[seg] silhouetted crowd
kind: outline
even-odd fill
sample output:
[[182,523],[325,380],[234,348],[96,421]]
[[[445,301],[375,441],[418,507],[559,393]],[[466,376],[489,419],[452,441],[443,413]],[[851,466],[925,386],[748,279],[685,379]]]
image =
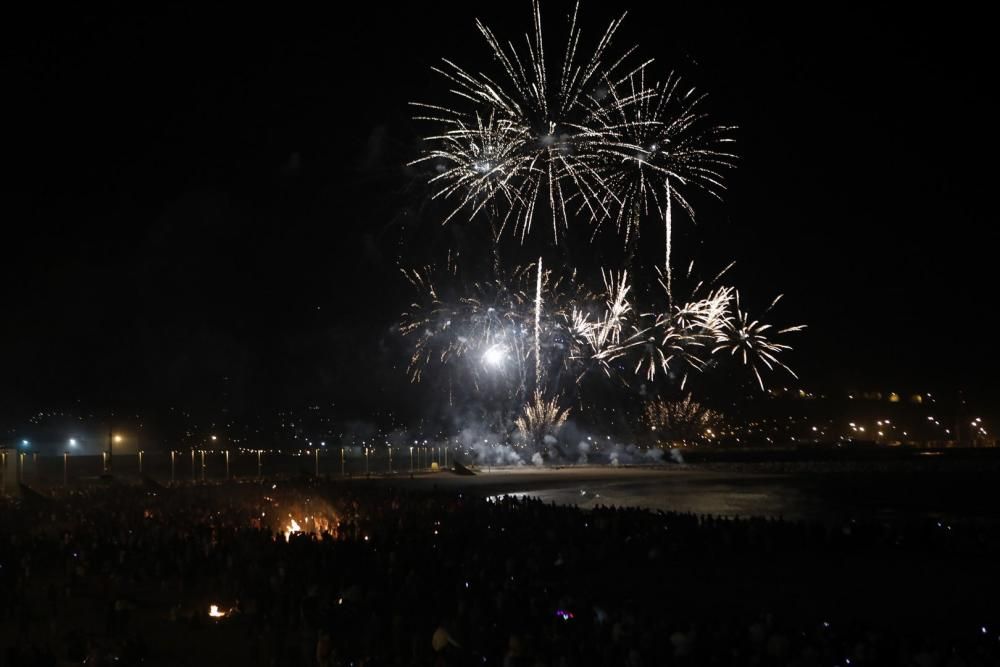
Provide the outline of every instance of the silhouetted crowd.
[[[544,504],[529,498],[488,498],[435,491],[404,491],[384,481],[289,480],[178,487],[112,486],[48,497],[31,494],[0,501],[0,665],[171,665],[216,664],[312,666],[471,666],[524,667],[706,665],[906,665],[951,667],[1000,664],[999,529],[991,524],[953,524],[935,518],[916,522],[844,521],[837,524],[726,518],[609,507],[586,510]],[[302,531],[286,528],[293,517]]]

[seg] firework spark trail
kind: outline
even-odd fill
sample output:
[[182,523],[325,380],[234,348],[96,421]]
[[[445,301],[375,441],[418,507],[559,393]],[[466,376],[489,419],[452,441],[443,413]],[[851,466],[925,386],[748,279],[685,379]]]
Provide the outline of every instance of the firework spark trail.
[[669,177],[664,179],[666,204],[665,209],[665,262],[666,284],[665,288],[667,299],[668,307],[673,306],[672,273],[671,261],[672,239],[672,197]]
[[410,310],[402,314],[400,325],[400,331],[405,336],[420,332],[423,328],[423,335],[418,336],[407,370],[413,382],[419,382],[422,377],[422,370],[430,360],[430,350],[429,341],[431,337],[429,326],[433,315],[437,310],[440,304],[434,284],[430,281],[429,277],[425,278],[426,269],[422,271],[415,269],[410,271],[402,270],[403,275],[418,292],[422,296],[426,298],[427,303],[423,304],[415,302],[411,304]]
[[593,326],[589,328],[588,336],[593,350],[597,353],[619,345],[622,330],[626,322],[626,316],[633,310],[627,296],[631,288],[628,282],[628,274],[625,270],[618,275],[601,270],[605,288],[605,312],[595,320]]
[[542,257],[539,257],[538,262],[536,284],[534,346],[536,374],[535,385],[536,391],[542,386],[542,367],[540,355],[541,349],[540,339],[541,329],[542,293]]

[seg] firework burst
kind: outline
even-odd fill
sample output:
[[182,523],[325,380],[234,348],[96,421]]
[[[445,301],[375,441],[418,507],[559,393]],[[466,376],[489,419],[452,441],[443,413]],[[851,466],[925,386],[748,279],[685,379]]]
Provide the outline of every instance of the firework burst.
[[[453,299],[441,299],[426,270],[403,272],[422,296],[404,316],[399,328],[404,335],[416,337],[409,370],[412,380],[419,381],[426,366],[434,361],[446,366],[458,361],[478,389],[488,377],[490,386],[507,382],[511,397],[523,396],[530,390],[558,389],[564,376],[577,385],[593,372],[628,383],[628,369],[637,378],[650,383],[660,376],[678,380],[683,390],[692,372],[700,373],[717,361],[733,357],[749,368],[762,388],[764,371],[792,370],[777,357],[791,347],[768,336],[780,336],[802,330],[803,325],[777,329],[743,311],[738,292],[734,287],[714,285],[725,270],[708,285],[699,282],[688,301],[660,310],[636,310],[628,272],[602,272],[603,290],[591,291],[572,273],[561,278],[535,264],[515,268],[508,278],[472,283],[468,292]],[[778,298],[764,312],[770,313]]]
[[[461,281],[449,263],[451,291],[440,291],[429,269],[403,272],[420,296],[403,316],[399,331],[415,340],[408,373],[416,383],[430,363],[451,367],[476,387],[504,388],[504,398],[521,409],[516,425],[525,437],[536,441],[567,418],[554,396],[593,374],[640,385],[664,377],[685,387],[689,377],[732,357],[751,370],[761,388],[766,371],[792,371],[778,357],[790,347],[774,338],[803,329],[798,326],[777,330],[743,311],[736,288],[718,284],[723,272],[707,285],[699,282],[684,300],[675,301],[672,262],[672,227],[675,207],[694,220],[694,193],[722,198],[725,176],[737,159],[730,149],[733,128],[715,123],[705,112],[705,97],[673,74],[656,81],[649,61],[633,63],[635,47],[618,50],[613,45],[625,14],[610,22],[595,44],[585,48],[578,22],[578,4],[568,16],[564,49],[548,56],[539,1],[532,2],[532,28],[519,43],[499,39],[482,21],[475,24],[493,56],[494,71],[472,71],[446,59],[434,70],[447,81],[451,99],[442,104],[414,104],[418,118],[436,126],[417,162],[433,166],[432,194],[450,207],[443,224],[461,214],[490,221],[493,259],[491,278],[483,282]],[[608,225],[622,235],[627,259],[622,271],[601,271],[602,285],[591,285],[574,270],[559,276],[538,263],[509,270],[500,259],[500,238],[509,227],[524,243],[537,216],[550,216],[555,243],[571,224],[588,223],[591,241]],[[664,260],[656,278],[633,287],[637,242],[646,220],[663,222]]]
[[[635,367],[635,373],[652,382],[660,372],[668,377],[679,375],[681,388],[685,387],[691,371],[702,372],[706,366],[706,349],[714,342],[728,320],[734,289],[722,286],[711,289],[703,296],[699,295],[705,283],[698,283],[692,292],[690,300],[675,306],[669,296],[669,284],[661,270],[658,283],[667,295],[667,306],[665,311],[652,310],[641,315],[645,326],[639,330],[643,340]],[[729,267],[712,280],[713,286]],[[689,276],[693,267],[693,263],[689,268]]]
[[408,371],[412,381],[419,383],[427,366],[433,362],[450,367],[452,360],[471,359],[474,363],[466,365],[476,386],[484,376],[508,378],[522,384],[525,362],[530,352],[529,342],[530,328],[524,312],[531,300],[523,286],[528,274],[527,267],[516,269],[510,282],[498,279],[473,283],[468,293],[455,298],[442,298],[431,277],[433,269],[402,271],[417,292],[419,297],[402,316],[399,327],[402,334],[416,340]]
[[536,390],[531,400],[524,407],[521,413],[515,421],[515,426],[520,437],[526,441],[537,445],[541,444],[546,436],[556,434],[568,418],[571,410],[560,406],[558,398],[545,399],[541,391]]
[[660,398],[647,404],[643,415],[646,425],[660,438],[684,442],[695,441],[703,438],[708,432],[719,427],[723,420],[721,413],[707,407],[695,400],[689,392],[681,400],[673,401]]
[[499,232],[511,221],[515,232],[523,240],[531,231],[536,212],[542,208],[551,214],[554,239],[569,223],[570,200],[579,199],[578,207],[593,222],[612,215],[609,200],[618,201],[598,168],[597,155],[586,148],[600,132],[602,119],[614,115],[615,106],[626,102],[610,92],[616,81],[628,79],[631,73],[619,74],[635,46],[613,59],[607,59],[624,14],[611,22],[596,45],[584,55],[576,5],[569,17],[566,44],[558,67],[550,71],[539,2],[533,3],[533,30],[525,36],[525,47],[519,50],[510,42],[501,41],[481,20],[475,24],[502,70],[496,75],[470,71],[447,59],[434,70],[448,81],[455,105],[415,103],[419,119],[431,121],[445,130],[428,139],[428,150],[415,162],[432,161],[440,165],[435,197],[453,200],[454,206],[446,221],[466,209],[471,219],[491,201],[504,210]]
[[574,306],[568,313],[563,313],[563,326],[572,345],[567,361],[578,367],[576,379],[578,383],[591,368],[599,368],[606,376],[611,377],[614,371],[613,362],[623,357],[639,343],[636,334],[629,335],[633,310],[629,298],[628,272],[615,273],[602,271],[604,286],[603,298],[596,294]]
[[494,230],[495,237],[506,224],[512,211],[522,210],[526,204],[522,192],[519,170],[522,157],[521,148],[526,139],[523,128],[507,120],[499,119],[491,112],[485,120],[477,115],[470,126],[460,119],[453,122],[454,127],[439,135],[426,138],[432,147],[413,164],[430,161],[438,165],[439,173],[429,181],[436,189],[432,198],[450,199],[459,202],[441,224],[446,224],[462,210],[468,210],[471,219],[486,208],[491,215],[491,219],[501,219],[500,230]]
[[[779,354],[792,349],[789,345],[771,340],[772,331],[779,336],[804,330],[806,325],[797,325],[775,330],[772,325],[752,317],[741,308],[738,291],[735,296],[735,308],[732,316],[728,318],[716,336],[716,344],[712,351],[713,355],[719,353],[740,359],[743,364],[751,369],[761,389],[765,387],[761,373],[763,369],[770,371],[781,368],[796,378],[798,377],[790,367],[777,358]],[[778,295],[764,312],[769,313],[782,297]]]
[[646,85],[647,66],[630,75],[624,84],[609,88],[615,103],[607,106],[600,131],[588,137],[589,150],[600,158],[600,172],[609,194],[609,206],[614,206],[616,227],[624,236],[626,246],[639,235],[641,219],[656,215],[664,224],[665,252],[664,271],[668,298],[672,300],[672,279],[671,258],[673,203],[677,203],[693,220],[694,210],[687,193],[695,188],[720,199],[724,188],[724,171],[734,165],[737,156],[727,149],[732,140],[732,127],[716,124],[703,111],[705,96],[684,85],[677,75],[671,73],[662,84]]
[[501,71],[495,75],[469,71],[449,59],[433,69],[448,81],[454,105],[416,103],[419,119],[433,122],[443,130],[427,139],[427,150],[416,162],[434,162],[439,173],[432,178],[436,197],[454,202],[446,223],[465,210],[471,219],[484,210],[490,212],[495,237],[510,223],[522,241],[530,233],[537,210],[549,211],[555,240],[573,215],[595,223],[595,233],[605,220],[614,220],[628,247],[638,237],[641,219],[654,214],[664,222],[664,258],[668,295],[672,298],[671,247],[674,202],[694,218],[689,192],[695,188],[719,197],[724,189],[723,172],[735,162],[735,155],[727,149],[732,128],[711,122],[703,110],[704,97],[671,73],[664,82],[647,83],[650,60],[626,70],[625,64],[637,47],[627,48],[619,57],[609,58],[613,40],[626,15],[612,21],[592,50],[583,55],[577,5],[569,17],[566,44],[558,68],[549,68],[539,3],[532,2],[533,27],[520,50],[498,38],[481,20],[476,23]]

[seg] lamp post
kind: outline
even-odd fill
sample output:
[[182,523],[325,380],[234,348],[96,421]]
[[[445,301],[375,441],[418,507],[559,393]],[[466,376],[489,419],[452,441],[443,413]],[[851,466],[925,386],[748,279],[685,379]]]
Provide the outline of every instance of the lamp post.
[[175,474],[176,452],[173,450],[170,451],[171,467],[171,484],[175,483]]
[[[206,478],[206,465],[205,461],[206,451],[202,449],[201,453],[202,473],[202,481],[204,482]],[[210,435],[210,440],[213,446],[217,441],[218,439],[216,435],[212,434],[214,435]],[[210,451],[214,451],[214,449]]]
[[113,443],[122,443],[122,436],[113,434],[113,429],[109,428],[108,439],[108,444],[107,455],[105,459],[105,474],[111,475],[113,471]]
[[27,449],[30,445],[30,442],[26,439],[21,440],[21,451],[15,449],[15,453],[16,457],[15,462],[15,481],[19,484],[23,482],[24,468],[24,453],[23,449]]
[[[64,487],[68,486],[68,460],[69,450],[67,449],[64,453]],[[68,448],[74,448],[77,446],[77,442],[75,438],[70,438],[68,441]]]
[[413,452],[413,446],[409,446],[410,460],[410,469],[411,475],[414,471]]

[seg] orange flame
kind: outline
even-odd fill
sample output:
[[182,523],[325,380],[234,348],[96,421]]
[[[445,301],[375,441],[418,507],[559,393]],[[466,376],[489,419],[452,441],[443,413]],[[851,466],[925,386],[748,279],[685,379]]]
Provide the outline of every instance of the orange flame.
[[295,519],[290,517],[290,520],[284,531],[284,535],[287,543],[293,533],[298,533],[302,532],[301,527]]

